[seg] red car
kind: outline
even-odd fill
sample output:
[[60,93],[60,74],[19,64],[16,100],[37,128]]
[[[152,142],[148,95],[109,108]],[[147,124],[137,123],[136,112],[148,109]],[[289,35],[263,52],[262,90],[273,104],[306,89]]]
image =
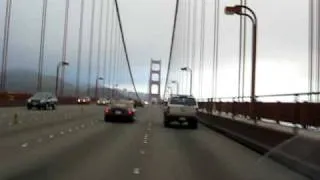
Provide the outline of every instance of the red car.
[[80,104],[90,104],[91,102],[91,98],[89,97],[81,97],[77,99],[77,103]]

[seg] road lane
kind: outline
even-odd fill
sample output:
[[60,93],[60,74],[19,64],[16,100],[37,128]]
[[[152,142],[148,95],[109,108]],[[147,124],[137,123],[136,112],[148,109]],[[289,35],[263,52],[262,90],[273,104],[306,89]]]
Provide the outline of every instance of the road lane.
[[[276,163],[267,159],[259,161],[262,157],[258,154],[235,142],[205,127],[200,125],[198,130],[194,130],[179,128],[164,128],[162,124],[162,114],[159,108],[151,106],[137,111],[137,122],[133,123],[105,123],[100,119],[94,126],[83,131],[79,131],[71,136],[67,136],[58,139],[41,147],[36,147],[30,152],[24,152],[15,162],[22,161],[24,163],[12,163],[10,169],[16,165],[16,170],[11,173],[11,180],[30,179],[78,179],[117,179],[121,180],[134,179],[174,180],[217,179],[279,179],[283,180],[288,179],[292,180],[305,178]],[[96,116],[92,119],[99,119]],[[32,169],[24,167],[34,167]],[[6,169],[4,166],[0,169]]]

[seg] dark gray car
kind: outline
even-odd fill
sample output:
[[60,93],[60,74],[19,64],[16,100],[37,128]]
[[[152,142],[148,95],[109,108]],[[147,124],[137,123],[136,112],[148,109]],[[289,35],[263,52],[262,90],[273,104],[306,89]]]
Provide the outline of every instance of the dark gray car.
[[50,109],[54,110],[56,107],[58,100],[55,95],[49,92],[37,92],[31,97],[27,100],[27,109],[37,108],[38,109],[43,109],[45,110]]

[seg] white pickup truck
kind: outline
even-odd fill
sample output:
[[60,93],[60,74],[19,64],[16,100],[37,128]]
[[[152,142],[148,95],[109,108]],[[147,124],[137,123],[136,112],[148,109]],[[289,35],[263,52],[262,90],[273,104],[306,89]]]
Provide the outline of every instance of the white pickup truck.
[[169,127],[171,122],[178,122],[181,124],[186,122],[190,128],[195,129],[197,129],[198,125],[198,120],[196,116],[197,111],[198,109],[198,105],[194,97],[193,96],[177,95],[169,98],[167,103],[164,107],[164,125],[165,127]]

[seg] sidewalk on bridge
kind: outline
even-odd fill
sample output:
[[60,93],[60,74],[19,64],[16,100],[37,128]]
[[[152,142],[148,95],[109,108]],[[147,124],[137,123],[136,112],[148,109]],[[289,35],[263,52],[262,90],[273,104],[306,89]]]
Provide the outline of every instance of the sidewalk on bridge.
[[[232,114],[222,113],[217,112],[213,112],[210,114],[217,116],[219,116],[233,120],[240,121],[244,123],[251,124],[255,125],[280,131],[290,133],[292,133],[317,140],[320,140],[320,128],[316,128],[314,127],[306,129],[303,129],[301,125],[296,125],[289,123],[285,122],[281,122],[278,124],[273,120],[266,119],[258,120],[255,123],[253,119],[247,118],[241,115],[237,115],[233,117]],[[209,114],[207,113],[210,113],[205,110],[199,110],[203,113]]]

